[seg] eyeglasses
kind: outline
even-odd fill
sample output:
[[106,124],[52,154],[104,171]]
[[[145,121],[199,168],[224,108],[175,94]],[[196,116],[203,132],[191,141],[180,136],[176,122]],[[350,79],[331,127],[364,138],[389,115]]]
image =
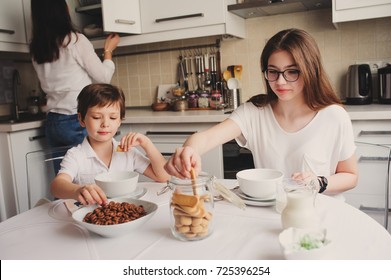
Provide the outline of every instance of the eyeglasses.
[[278,80],[278,79],[280,75],[281,74],[287,82],[294,82],[298,80],[300,74],[300,70],[294,69],[287,69],[283,71],[279,71],[272,69],[268,69],[264,71],[265,78],[270,82],[274,82],[274,81]]

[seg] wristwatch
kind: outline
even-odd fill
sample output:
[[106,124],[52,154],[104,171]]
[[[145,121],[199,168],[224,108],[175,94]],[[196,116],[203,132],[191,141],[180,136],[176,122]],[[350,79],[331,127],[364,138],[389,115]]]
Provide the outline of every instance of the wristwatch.
[[322,176],[318,176],[319,185],[320,185],[319,193],[323,193],[327,188],[328,184],[328,181],[326,177]]

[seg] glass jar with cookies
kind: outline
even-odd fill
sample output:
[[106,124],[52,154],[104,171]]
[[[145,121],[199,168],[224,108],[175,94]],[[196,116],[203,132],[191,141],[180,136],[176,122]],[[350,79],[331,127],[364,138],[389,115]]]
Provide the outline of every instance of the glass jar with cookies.
[[173,177],[170,182],[172,192],[170,204],[170,227],[172,232],[175,237],[183,241],[201,240],[207,237],[213,232],[214,226],[214,204],[212,192],[213,184],[213,177],[206,175],[201,175],[194,179],[180,179]]

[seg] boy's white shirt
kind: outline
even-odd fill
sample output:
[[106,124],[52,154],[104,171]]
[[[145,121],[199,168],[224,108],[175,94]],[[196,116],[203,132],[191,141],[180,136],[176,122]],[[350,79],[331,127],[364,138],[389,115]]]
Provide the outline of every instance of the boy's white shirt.
[[112,138],[113,148],[113,153],[110,167],[108,167],[99,159],[89,143],[86,137],[81,144],[68,150],[64,158],[61,163],[61,167],[58,173],[64,173],[69,175],[72,179],[74,183],[78,183],[78,174],[96,174],[111,171],[136,171],[142,175],[150,163],[150,160],[140,152],[136,147],[127,152],[116,152],[119,142]]

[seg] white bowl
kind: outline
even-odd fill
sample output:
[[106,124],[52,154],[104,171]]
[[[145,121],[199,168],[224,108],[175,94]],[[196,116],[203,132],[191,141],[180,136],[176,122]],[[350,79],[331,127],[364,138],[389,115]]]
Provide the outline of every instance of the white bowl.
[[111,171],[99,174],[95,177],[95,181],[98,186],[105,192],[106,196],[110,198],[123,196],[131,193],[136,190],[138,181],[139,173],[131,171]]
[[285,259],[290,260],[315,260],[326,259],[330,258],[330,254],[331,242],[326,237],[326,229],[304,229],[294,228],[290,227],[280,233],[279,240]]
[[282,183],[283,173],[277,170],[273,169],[267,169],[260,168],[256,169],[248,169],[240,171],[236,175],[240,188],[244,194],[252,197],[266,199],[272,199],[276,197],[277,186]]
[[121,202],[125,202],[132,203],[138,206],[139,205],[143,206],[147,214],[137,219],[132,221],[119,224],[111,225],[99,225],[83,222],[83,220],[86,214],[92,211],[99,206],[95,205],[83,207],[75,211],[72,215],[72,217],[76,223],[80,225],[90,231],[105,237],[116,237],[125,235],[130,234],[135,230],[136,230],[151,218],[155,213],[158,207],[156,204],[148,201],[141,200],[129,198],[119,198],[110,201]]

